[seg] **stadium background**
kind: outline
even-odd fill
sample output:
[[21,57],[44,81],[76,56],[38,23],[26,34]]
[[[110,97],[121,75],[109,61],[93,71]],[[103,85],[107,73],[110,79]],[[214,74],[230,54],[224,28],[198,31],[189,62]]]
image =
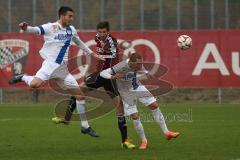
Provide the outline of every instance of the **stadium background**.
[[[18,28],[17,24],[21,21],[24,20],[33,25],[38,25],[47,22],[55,21],[58,18],[57,11],[60,6],[65,5],[71,6],[75,11],[75,18],[73,24],[80,32],[89,31],[95,31],[96,23],[100,21],[107,20],[110,22],[112,31],[136,31],[140,32],[147,31],[161,31],[204,30],[227,29],[236,29],[240,27],[240,16],[239,12],[240,6],[240,1],[234,0],[167,0],[130,0],[132,1],[122,0],[117,1],[109,0],[101,0],[97,1],[93,0],[54,0],[50,1],[44,0],[0,0],[0,6],[2,13],[0,17],[1,24],[5,24],[0,26],[0,32],[7,33],[14,32],[18,32]],[[184,89],[176,88],[167,95],[160,97],[161,102],[167,103],[172,102],[199,102],[222,103],[239,103],[239,99],[238,96],[240,92],[238,89],[230,87],[226,88],[202,88],[188,89]],[[50,93],[44,90],[37,91],[21,90],[21,94],[19,96],[19,90],[0,88],[0,103],[17,102],[19,98],[27,102],[45,102],[52,101],[52,98],[48,98]]]
[[[149,142],[149,147],[146,151],[137,150],[122,150],[120,145],[116,119],[113,112],[95,120],[90,121],[91,126],[102,136],[98,139],[81,134],[79,122],[73,122],[69,125],[54,125],[51,120],[54,115],[55,104],[66,97],[55,92],[44,89],[37,90],[10,88],[3,87],[0,83],[0,160],[20,159],[29,160],[47,159],[51,160],[82,159],[94,160],[99,159],[131,160],[135,159],[139,160],[194,159],[240,160],[239,150],[240,142],[239,136],[240,132],[239,126],[240,120],[239,100],[240,91],[238,87],[231,86],[231,80],[239,81],[239,75],[230,74],[234,79],[229,78],[230,87],[210,87],[185,87],[175,88],[169,93],[159,97],[160,110],[164,113],[169,129],[181,132],[181,136],[173,141],[165,141],[158,126],[154,122],[151,112],[144,107],[139,107],[141,117]],[[239,47],[240,7],[240,0],[0,0],[0,41],[5,38],[24,35],[19,33],[18,24],[23,20],[33,25],[37,25],[48,22],[56,21],[58,8],[63,5],[71,6],[75,11],[75,18],[73,24],[78,29],[80,33],[94,35],[96,26],[99,21],[108,20],[111,25],[111,30],[120,35],[130,31],[138,33],[149,32],[155,33],[162,30],[164,34],[173,33],[210,33],[215,32],[230,33],[234,38],[229,37],[229,46]],[[131,122],[128,118],[128,133],[134,144],[139,145],[140,141]],[[175,61],[180,61],[179,57],[189,57],[195,50],[196,39],[193,39],[193,47],[185,53],[178,52],[179,56],[174,57]],[[87,103],[87,109],[93,109],[96,105],[95,101],[90,99],[91,103]],[[228,66],[231,71],[229,59],[223,59]],[[3,70],[0,69],[0,82],[6,77],[1,77]],[[176,45],[176,39],[172,38],[170,43]],[[224,56],[229,56],[230,52],[226,52]],[[180,63],[175,67],[181,67]],[[209,34],[209,39],[213,38]],[[217,35],[217,37],[226,38]],[[0,48],[1,53],[3,48]]]

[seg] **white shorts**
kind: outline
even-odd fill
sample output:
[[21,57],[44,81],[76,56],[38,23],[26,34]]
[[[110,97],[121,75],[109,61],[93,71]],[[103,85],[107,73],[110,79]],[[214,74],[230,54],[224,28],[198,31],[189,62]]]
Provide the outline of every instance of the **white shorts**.
[[51,79],[55,79],[60,80],[59,82],[63,81],[64,87],[69,88],[79,88],[79,86],[76,80],[68,71],[67,64],[61,64],[61,65],[54,62],[48,60],[44,60],[41,67],[36,74],[35,77],[37,77],[44,81],[47,81]]
[[128,116],[134,113],[136,113],[138,112],[137,107],[137,102],[138,100],[146,106],[148,106],[156,101],[155,97],[153,97],[153,96],[144,85],[140,85],[136,90],[121,90],[120,88],[119,92],[122,98],[123,103],[124,107],[125,116]]

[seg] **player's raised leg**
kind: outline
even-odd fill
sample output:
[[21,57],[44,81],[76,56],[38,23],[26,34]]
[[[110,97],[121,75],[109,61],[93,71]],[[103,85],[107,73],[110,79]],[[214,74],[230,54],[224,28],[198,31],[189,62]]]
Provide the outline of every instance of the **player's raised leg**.
[[175,138],[179,136],[180,134],[179,132],[175,132],[168,130],[165,120],[165,119],[161,111],[158,106],[157,102],[156,101],[147,106],[151,109],[154,119],[155,119],[155,120],[159,125],[165,135],[165,139],[170,140],[171,138]]
[[76,98],[73,96],[71,96],[71,97],[68,104],[66,112],[64,119],[65,121],[64,120],[65,124],[68,124],[71,119],[73,111],[75,110],[76,106]]
[[[59,117],[54,117],[53,116],[52,121],[57,124],[63,123],[61,124],[69,124],[71,120],[72,115],[77,105],[76,104],[76,98],[73,96],[72,95],[69,101],[66,109],[65,116]],[[89,91],[86,86],[85,84],[81,84],[80,87],[81,91],[84,93],[88,92]]]
[[38,88],[42,85],[44,81],[40,78],[32,76],[29,76],[25,74],[21,74],[21,75],[14,76],[9,80],[9,84],[15,84],[21,82],[25,82],[29,87],[34,88]]
[[34,88],[39,88],[43,83],[51,78],[51,76],[57,69],[60,65],[56,63],[46,60],[44,60],[41,67],[38,71],[35,76],[30,76],[26,74],[22,74],[20,75],[14,76],[9,80],[9,84],[13,84],[21,82],[25,82],[29,87]]
[[89,125],[85,112],[85,99],[84,94],[81,90],[77,82],[74,77],[70,74],[65,78],[64,83],[67,87],[69,92],[76,98],[76,105],[77,109],[80,119],[82,127],[81,128],[81,132],[84,134],[88,134],[93,137],[99,137],[98,133],[92,129]]

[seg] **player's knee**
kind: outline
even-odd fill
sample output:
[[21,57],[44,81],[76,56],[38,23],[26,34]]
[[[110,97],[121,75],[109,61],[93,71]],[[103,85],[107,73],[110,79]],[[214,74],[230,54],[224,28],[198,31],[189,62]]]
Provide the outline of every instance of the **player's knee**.
[[42,83],[40,83],[36,81],[32,81],[30,84],[30,87],[33,88],[39,88],[41,84]]
[[80,95],[75,95],[76,100],[85,100],[85,97]]
[[158,108],[157,102],[152,102],[154,103],[151,103],[148,107],[152,110],[154,110]]
[[139,119],[138,113],[133,113],[135,114],[131,114],[131,119],[135,120]]

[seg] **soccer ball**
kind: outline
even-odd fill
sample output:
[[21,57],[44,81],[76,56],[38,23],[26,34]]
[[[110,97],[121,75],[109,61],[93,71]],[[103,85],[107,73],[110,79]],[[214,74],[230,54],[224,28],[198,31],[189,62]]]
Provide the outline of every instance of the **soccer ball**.
[[190,37],[187,35],[180,35],[177,40],[178,47],[183,50],[185,50],[191,47],[192,43],[192,41],[191,37]]

